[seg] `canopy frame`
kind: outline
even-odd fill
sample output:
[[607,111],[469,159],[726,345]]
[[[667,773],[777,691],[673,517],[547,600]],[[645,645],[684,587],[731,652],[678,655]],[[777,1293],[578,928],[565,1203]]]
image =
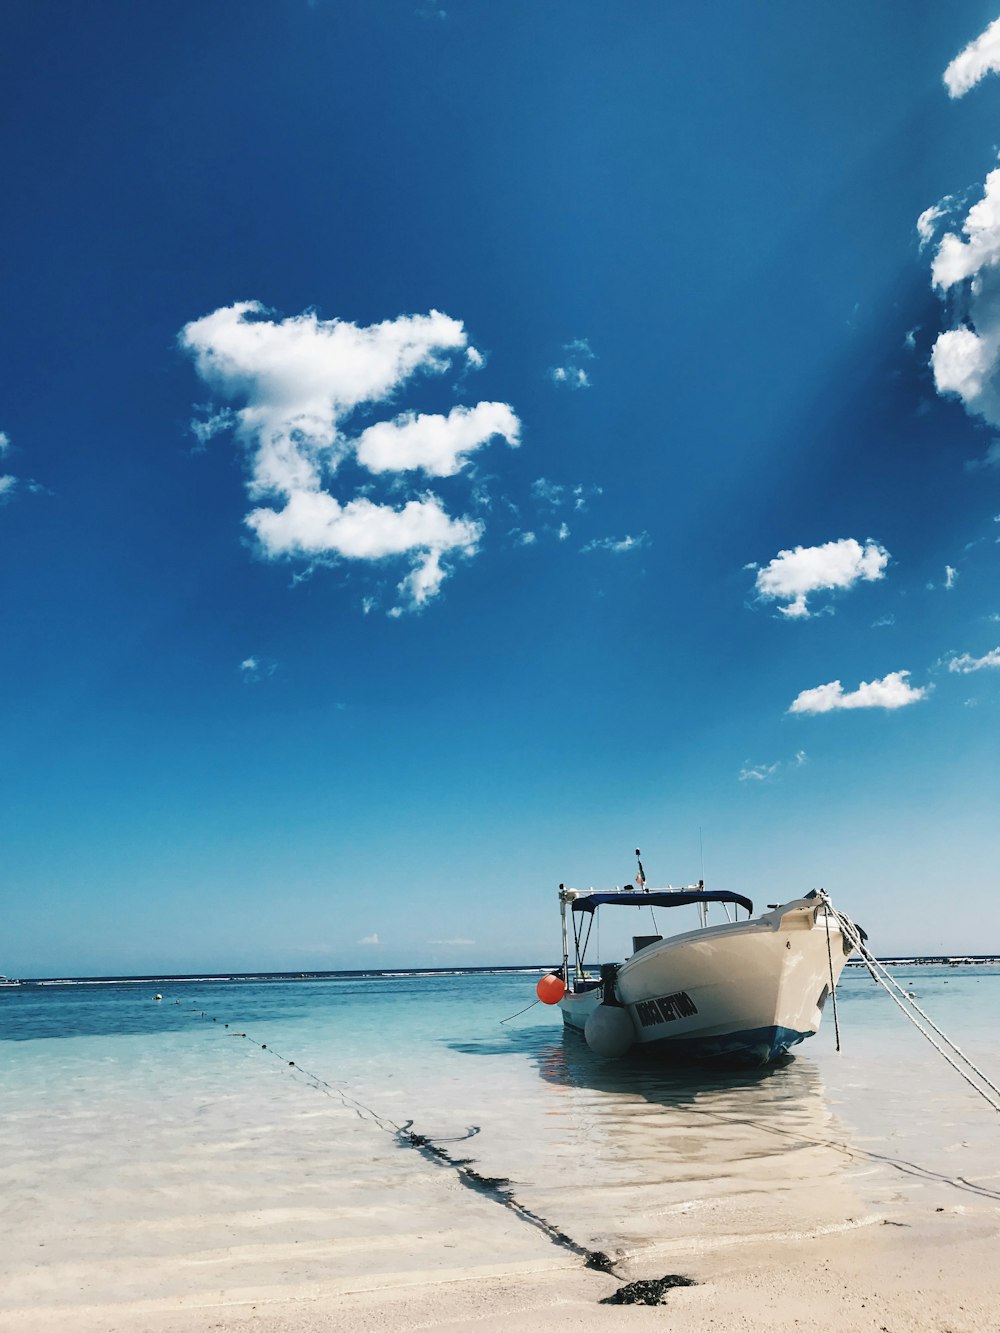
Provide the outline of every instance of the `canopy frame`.
[[752,900],[734,892],[723,890],[655,890],[651,891],[582,893],[573,900],[571,906],[573,913],[594,913],[599,906],[614,905],[644,907],[675,907],[713,903],[731,903],[744,908],[749,916],[753,915],[754,906]]

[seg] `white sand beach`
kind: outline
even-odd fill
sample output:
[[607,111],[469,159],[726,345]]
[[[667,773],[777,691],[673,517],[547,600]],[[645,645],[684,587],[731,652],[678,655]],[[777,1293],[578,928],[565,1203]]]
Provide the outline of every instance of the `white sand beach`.
[[[695,1279],[697,1285],[668,1292],[664,1308],[601,1305],[619,1286],[614,1277],[592,1271],[506,1211],[410,1153],[382,1145],[382,1151],[336,1191],[339,1202],[322,1203],[319,1181],[305,1188],[293,1162],[279,1155],[258,1158],[266,1193],[252,1210],[210,1213],[182,1209],[183,1192],[198,1192],[195,1178],[174,1180],[175,1213],[151,1219],[102,1220],[93,1212],[70,1232],[45,1208],[35,1222],[18,1225],[14,1251],[5,1257],[3,1326],[13,1333],[114,1330],[136,1333],[198,1333],[202,1330],[257,1330],[261,1333],[335,1329],[501,1329],[663,1327],[665,1321],[696,1333],[706,1330],[945,1330],[960,1333],[996,1328],[998,1212],[996,1206],[939,1205],[903,1208],[908,1222],[871,1212],[831,1230],[760,1235],[705,1233],[693,1226],[690,1236],[631,1255],[618,1269],[629,1279],[678,1272]],[[376,1207],[364,1202],[373,1183],[383,1201]],[[390,1174],[395,1182],[388,1198],[382,1192]]]

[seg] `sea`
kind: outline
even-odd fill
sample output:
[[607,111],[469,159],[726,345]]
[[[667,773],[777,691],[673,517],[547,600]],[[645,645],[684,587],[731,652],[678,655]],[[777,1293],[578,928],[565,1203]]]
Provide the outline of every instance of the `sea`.
[[[0,989],[0,1263],[0,1309],[175,1298],[177,1291],[248,1292],[263,1276],[276,1292],[308,1255],[323,1256],[322,1281],[381,1281],[443,1268],[478,1238],[477,1267],[538,1263],[538,1246],[607,1254],[624,1262],[682,1271],[734,1247],[883,1224],[940,1212],[995,1216],[1000,1205],[1000,1116],[909,1023],[863,967],[849,965],[838,988],[839,1052],[829,1003],[821,1031],[784,1064],[761,1071],[724,1071],[597,1059],[534,994],[540,968],[436,972],[44,980]],[[1000,966],[991,962],[901,961],[892,974],[942,1030],[1000,1086]],[[461,1212],[467,1186],[475,1193],[475,1215]]]

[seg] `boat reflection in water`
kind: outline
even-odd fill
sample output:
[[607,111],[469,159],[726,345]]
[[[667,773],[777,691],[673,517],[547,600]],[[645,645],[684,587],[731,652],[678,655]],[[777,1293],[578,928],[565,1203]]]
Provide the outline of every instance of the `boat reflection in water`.
[[[542,1097],[524,1096],[515,1147],[512,1133],[490,1165],[498,1166],[501,1154],[518,1199],[589,1247],[626,1255],[648,1250],[682,1255],[809,1234],[855,1224],[864,1210],[847,1175],[853,1157],[828,1106],[821,1076],[811,1060],[788,1057],[782,1065],[752,1070],[721,1070],[687,1066],[673,1069],[651,1061],[608,1062],[593,1054],[574,1032],[556,1035],[551,1024],[512,1032],[507,1043],[469,1043],[464,1052],[522,1054],[536,1069],[546,1091]],[[486,1141],[479,1150],[494,1157]]]

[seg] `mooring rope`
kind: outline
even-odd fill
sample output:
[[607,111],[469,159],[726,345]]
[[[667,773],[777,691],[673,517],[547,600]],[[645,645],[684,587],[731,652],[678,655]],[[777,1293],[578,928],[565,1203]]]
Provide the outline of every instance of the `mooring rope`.
[[[996,1111],[1000,1112],[1000,1100],[995,1100],[975,1082],[969,1071],[1000,1099],[1000,1089],[975,1063],[964,1051],[943,1032],[866,947],[857,929],[849,918],[833,909],[828,897],[823,893],[823,899],[836,916],[847,939],[858,952],[871,976],[886,992],[903,1014],[971,1088]],[[945,1045],[940,1045],[931,1032],[937,1035]],[[964,1062],[964,1069],[957,1060]]]
[[522,1009],[504,1019],[499,1020],[500,1024],[502,1025],[507,1023],[527,1012],[536,1005],[541,1002],[540,999],[536,999]]
[[834,974],[830,930],[830,913],[832,909],[828,899],[824,916],[826,927],[826,937],[830,982],[830,992],[832,1001],[835,1033],[836,1051],[841,1052],[841,1042],[836,987],[836,979]]

